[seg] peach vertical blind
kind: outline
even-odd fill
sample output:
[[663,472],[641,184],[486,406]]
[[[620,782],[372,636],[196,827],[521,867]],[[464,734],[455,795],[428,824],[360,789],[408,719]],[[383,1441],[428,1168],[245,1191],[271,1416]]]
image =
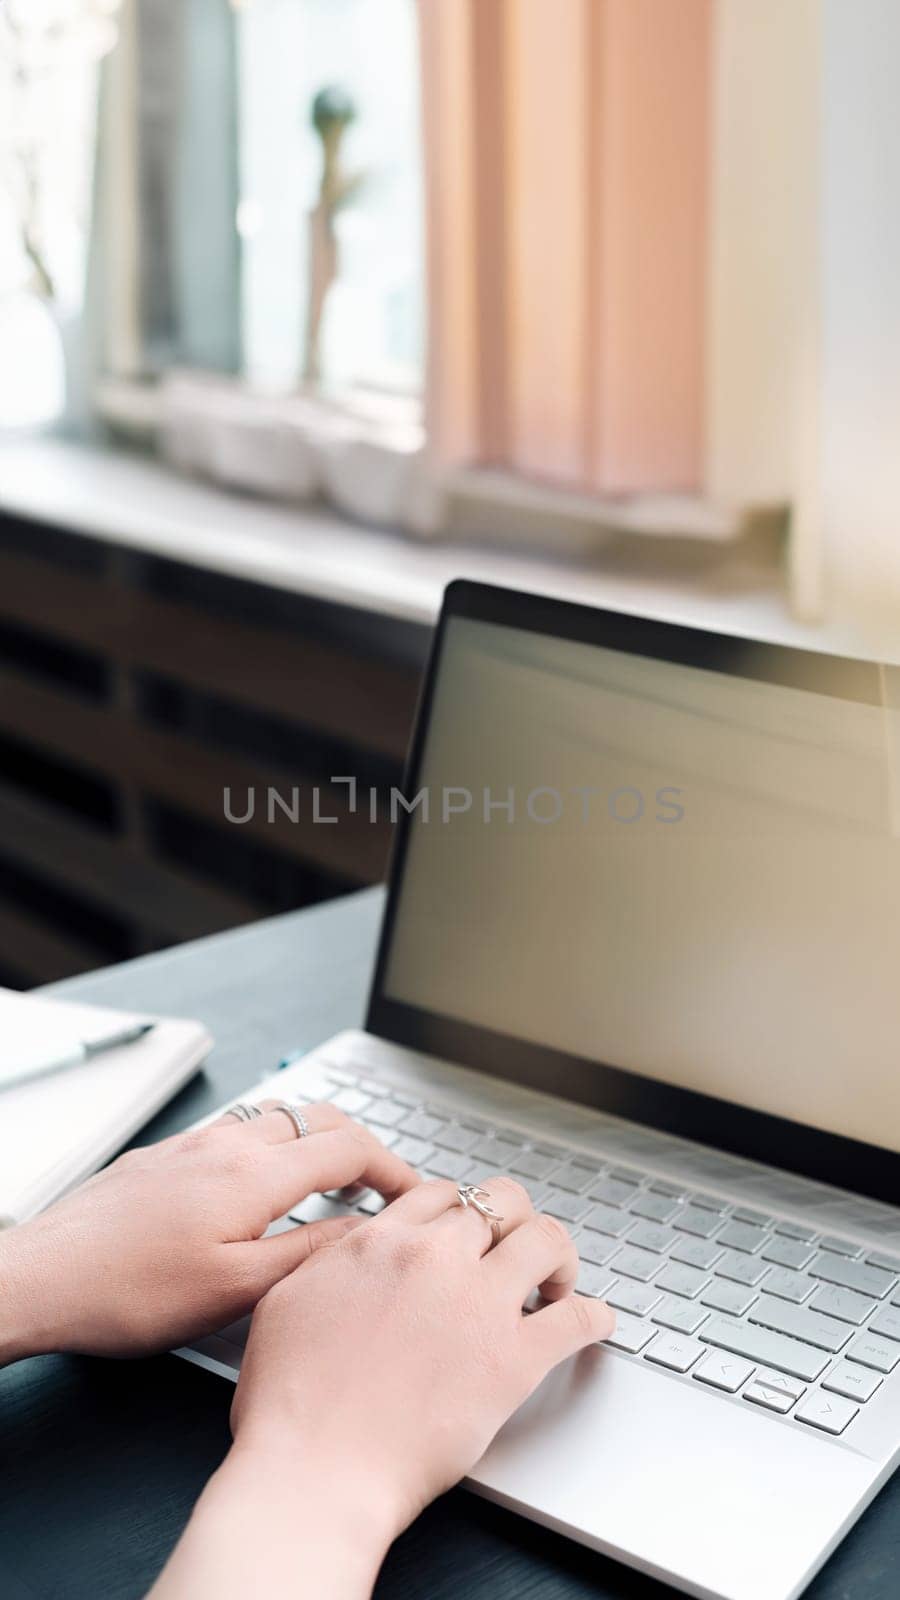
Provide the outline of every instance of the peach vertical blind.
[[604,493],[699,488],[703,464],[703,403],[712,0],[420,0],[428,226],[429,336],[427,407],[430,434],[438,459],[507,465],[525,473]]

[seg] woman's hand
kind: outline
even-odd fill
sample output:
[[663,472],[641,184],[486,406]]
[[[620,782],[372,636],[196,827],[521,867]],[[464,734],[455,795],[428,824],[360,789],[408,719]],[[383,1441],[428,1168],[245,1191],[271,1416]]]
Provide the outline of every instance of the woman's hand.
[[[456,1184],[438,1180],[421,1185],[368,1223],[316,1254],[269,1293],[255,1314],[231,1416],[237,1445],[300,1460],[312,1455],[347,1480],[358,1464],[389,1498],[397,1532],[434,1496],[458,1480],[482,1454],[501,1425],[558,1361],[613,1331],[614,1316],[603,1303],[573,1294],[579,1258],[570,1234],[555,1218],[535,1214],[525,1189],[511,1177],[489,1181],[490,1202],[501,1217],[499,1242],[492,1248],[491,1224],[476,1209],[459,1205]],[[523,1317],[523,1302],[537,1286],[549,1304]]]
[[[563,1224],[534,1212],[524,1189],[509,1177],[487,1182],[491,1203],[502,1218],[495,1247],[490,1222],[475,1209],[460,1207],[454,1183],[425,1182],[350,1234],[322,1248],[269,1292],[255,1313],[231,1416],[236,1445],[205,1493],[181,1546],[153,1594],[162,1598],[301,1593],[345,1600],[368,1594],[388,1544],[429,1500],[456,1481],[478,1460],[500,1427],[556,1363],[612,1332],[615,1316],[604,1303],[572,1294],[579,1258]],[[522,1305],[537,1286],[548,1303],[525,1317]]]
[[349,1231],[359,1219],[340,1219],[261,1238],[270,1223],[311,1193],[363,1182],[392,1199],[420,1181],[411,1169],[336,1108],[326,1105],[304,1107],[310,1135],[300,1139],[291,1120],[267,1101],[267,1114],[245,1124],[226,1114],[211,1125],[127,1153],[41,1216],[0,1236],[0,1278],[5,1284],[0,1316],[0,1362],[55,1349],[124,1357],[164,1350],[221,1327],[250,1311],[271,1286],[305,1260],[316,1246]]

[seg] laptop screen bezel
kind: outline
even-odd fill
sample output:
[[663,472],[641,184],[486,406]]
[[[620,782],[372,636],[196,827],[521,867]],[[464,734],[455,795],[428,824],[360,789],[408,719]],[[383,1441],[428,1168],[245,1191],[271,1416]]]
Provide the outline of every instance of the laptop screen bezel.
[[[900,1195],[900,1154],[617,1067],[426,1010],[390,997],[384,989],[413,819],[401,809],[395,830],[387,896],[366,1017],[366,1029],[382,1039],[598,1110],[894,1204]],[[460,580],[447,587],[425,672],[403,783],[405,795],[418,793],[434,695],[449,622],[461,617],[678,664],[877,705],[883,704],[881,664],[680,625]]]

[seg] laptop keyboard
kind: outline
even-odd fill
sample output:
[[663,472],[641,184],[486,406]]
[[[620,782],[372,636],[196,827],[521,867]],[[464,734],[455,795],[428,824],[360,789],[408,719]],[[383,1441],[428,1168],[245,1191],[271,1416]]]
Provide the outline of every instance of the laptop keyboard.
[[[596,1161],[557,1143],[532,1142],[519,1133],[467,1117],[342,1069],[326,1067],[333,1102],[359,1121],[426,1177],[483,1182],[500,1173],[514,1174],[526,1185],[535,1208],[560,1218],[572,1231],[581,1259],[576,1292],[605,1299],[617,1312],[617,1329],[607,1344],[620,1354],[834,1436],[842,1435],[900,1363],[900,1259],[700,1191],[693,1191],[634,1167]],[[353,1203],[364,1213],[375,1213],[384,1202],[371,1192]],[[305,1221],[303,1205],[292,1216]]]

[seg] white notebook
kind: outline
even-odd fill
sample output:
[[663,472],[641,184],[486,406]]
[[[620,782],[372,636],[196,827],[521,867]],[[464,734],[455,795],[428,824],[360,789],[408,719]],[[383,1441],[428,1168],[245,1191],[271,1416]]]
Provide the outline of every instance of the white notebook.
[[[133,1043],[109,1050],[81,1064],[0,1090],[0,1227],[27,1220],[100,1167],[176,1093],[198,1068],[213,1044],[206,1029],[195,1021],[148,1018],[156,1023],[151,1033]],[[90,1038],[118,1023],[124,1029],[143,1017],[0,989],[0,1058],[2,1062],[5,1038],[19,1046],[24,1035],[44,1042],[55,1052],[67,1031],[73,1041]]]

